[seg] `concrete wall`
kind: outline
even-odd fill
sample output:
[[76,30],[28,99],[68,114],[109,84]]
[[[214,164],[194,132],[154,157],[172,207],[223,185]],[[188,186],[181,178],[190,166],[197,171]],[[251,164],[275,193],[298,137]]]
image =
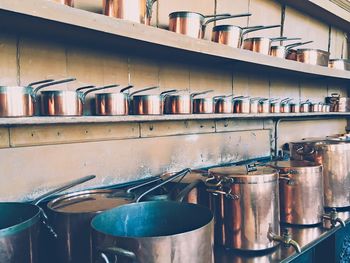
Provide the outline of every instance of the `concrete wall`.
[[[188,166],[199,167],[231,162],[270,155],[273,125],[271,121],[254,120],[250,121],[239,120],[213,121],[204,121],[107,124],[31,126],[4,127],[0,129],[0,162],[2,181],[0,185],[0,200],[27,200],[65,181],[88,174],[95,174],[99,177],[93,182],[85,185],[90,187],[110,185],[161,173],[166,170],[176,170]],[[0,85],[25,85],[32,81],[48,78],[77,77],[80,82],[63,86],[62,89],[72,89],[86,84],[105,85],[113,83],[124,85],[131,83],[138,87],[157,85],[163,90],[175,88],[197,91],[214,89],[216,94],[229,94],[268,97],[291,97],[298,101],[309,99],[321,101],[332,92],[347,94],[346,87],[340,83],[328,82],[322,79],[309,80],[237,69],[214,68],[210,65],[168,61],[142,56],[136,56],[131,52],[120,52],[116,50],[102,50],[91,47],[86,43],[73,44],[62,41],[34,38],[29,35],[10,34],[1,32],[0,37]],[[160,27],[167,27],[168,13],[173,11],[186,9],[208,14],[227,12],[235,13],[252,12],[253,17],[236,19],[229,21],[242,26],[280,23],[283,11],[285,15],[283,31],[286,36],[295,37],[300,36],[307,40],[314,40],[310,47],[326,49],[330,46],[333,57],[347,56],[344,32],[329,26],[288,7],[284,9],[278,2],[266,0],[243,0],[239,1],[221,0],[159,0],[154,7],[153,24]],[[344,132],[346,119],[327,121],[287,122],[282,124],[279,144],[304,137],[318,136]],[[259,34],[269,36],[280,36],[280,29],[259,32]],[[100,1],[89,0],[88,7],[98,11]],[[82,1],[76,0],[76,4],[86,7]]]

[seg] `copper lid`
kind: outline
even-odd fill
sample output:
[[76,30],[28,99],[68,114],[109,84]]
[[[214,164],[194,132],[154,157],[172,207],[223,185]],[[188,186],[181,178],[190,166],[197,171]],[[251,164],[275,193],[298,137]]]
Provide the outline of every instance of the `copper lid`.
[[265,166],[261,166],[255,167],[257,169],[253,171],[248,171],[246,166],[233,166],[229,167],[221,167],[213,168],[209,170],[209,174],[214,176],[218,178],[227,179],[232,183],[238,183],[242,184],[247,183],[264,183],[274,181],[276,181],[278,177],[278,174],[276,170],[270,167]]
[[134,201],[134,194],[129,194],[123,190],[86,190],[88,191],[83,191],[65,195],[55,199],[48,203],[48,208],[56,212],[67,213],[96,213],[104,211],[124,204],[128,204]]

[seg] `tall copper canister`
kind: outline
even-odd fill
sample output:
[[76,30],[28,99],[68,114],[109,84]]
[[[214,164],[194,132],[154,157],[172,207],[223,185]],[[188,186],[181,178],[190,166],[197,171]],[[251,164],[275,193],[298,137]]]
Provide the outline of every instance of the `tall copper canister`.
[[271,166],[279,171],[279,178],[280,214],[281,222],[296,225],[314,225],[322,222],[322,218],[324,211],[324,199],[323,184],[322,165],[312,163],[305,161],[280,161],[271,163]]
[[[321,140],[317,141],[305,141],[298,142],[299,147],[295,147],[295,143],[291,143],[291,156],[297,156],[301,159],[312,161],[318,164],[323,164],[324,190],[324,197],[325,207],[335,208],[350,207],[350,143],[344,142]],[[297,149],[298,153],[294,153]]]
[[[244,166],[236,166],[234,167],[221,167],[210,169],[209,172],[210,179],[206,182],[210,192],[216,197],[223,196],[222,207],[217,207],[217,211],[221,214],[215,214],[215,217],[223,219],[223,227],[224,233],[216,233],[214,234],[224,235],[223,245],[228,248],[252,251],[269,249],[274,247],[279,244],[273,240],[272,236],[278,236],[280,231],[279,226],[279,204],[278,181],[278,171],[269,167],[257,167],[252,172]],[[218,198],[216,204],[220,206],[220,201]]]

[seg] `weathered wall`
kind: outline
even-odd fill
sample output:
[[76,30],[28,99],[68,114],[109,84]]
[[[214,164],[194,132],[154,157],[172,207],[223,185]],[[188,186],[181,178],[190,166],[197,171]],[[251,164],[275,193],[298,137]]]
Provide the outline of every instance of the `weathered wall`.
[[[20,200],[33,197],[43,191],[67,180],[88,174],[96,174],[99,178],[88,184],[90,187],[106,185],[137,179],[162,172],[168,169],[175,170],[188,166],[197,167],[241,160],[269,155],[273,124],[269,121],[246,121],[242,120],[216,121],[202,121],[80,125],[61,125],[12,127],[0,128],[0,161],[2,181],[0,188],[0,200]],[[203,65],[178,61],[174,62],[133,55],[133,51],[102,50],[91,47],[86,43],[75,44],[14,34],[0,33],[0,85],[24,85],[36,80],[48,78],[77,77],[81,83],[68,85],[61,88],[73,89],[80,85],[90,84],[103,85],[118,83],[125,85],[131,83],[138,87],[157,85],[163,90],[175,88],[197,91],[214,89],[216,94],[230,94],[255,96],[271,98],[291,97],[298,101],[309,99],[320,102],[333,91],[346,95],[346,89],[343,85],[323,80],[309,80],[237,69],[214,68],[210,65]],[[266,0],[244,0],[240,1],[218,0],[189,1],[185,0],[159,0],[154,7],[154,25],[166,28],[168,13],[177,10],[189,9],[207,14],[227,12],[235,13],[252,12],[253,16],[249,18],[233,19],[229,21],[243,26],[262,24],[278,24],[281,20],[283,9],[278,2]],[[344,32],[328,26],[288,7],[285,10],[284,35],[292,37],[300,36],[307,40],[314,40],[310,47],[326,49],[330,48],[334,57],[340,57],[342,52],[346,56]],[[279,144],[304,137],[326,135],[345,131],[346,120],[282,123]],[[279,36],[280,28],[259,33],[268,36]],[[89,0],[89,8],[98,9],[97,2]],[[205,38],[210,38],[210,25]],[[81,6],[82,1],[75,0]]]

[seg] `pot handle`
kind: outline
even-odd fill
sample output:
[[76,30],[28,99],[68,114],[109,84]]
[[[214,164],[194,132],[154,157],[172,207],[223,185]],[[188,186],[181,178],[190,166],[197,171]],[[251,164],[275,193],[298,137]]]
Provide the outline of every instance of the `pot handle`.
[[222,13],[224,14],[220,14],[208,15],[204,15],[204,18],[209,18],[218,17],[221,16],[219,17],[226,16],[231,16],[231,14],[229,13]]
[[292,44],[287,45],[285,46],[287,51],[295,47],[304,45],[315,42],[313,41],[308,41],[306,42],[300,42]]
[[244,28],[244,31],[242,32],[242,36],[248,33],[253,32],[260,30],[274,28],[281,27],[281,25],[271,25],[269,26],[253,26],[250,28]]
[[152,9],[155,2],[157,2],[157,0],[146,0],[146,16],[147,18],[151,18],[152,16]]
[[32,96],[34,96],[34,99],[36,95],[39,90],[41,89],[49,86],[61,84],[74,81],[77,79],[75,78],[66,78],[68,79],[64,79],[56,81],[52,81],[41,85],[37,87],[33,90]]
[[178,92],[178,90],[174,89],[166,91],[160,93],[161,96],[165,97],[170,94]]
[[47,80],[36,81],[38,82],[33,82],[28,84],[27,87],[32,87],[36,85],[42,84],[54,81],[54,79],[45,79]]
[[217,16],[207,20],[203,25],[204,26],[205,26],[210,23],[216,21],[232,18],[245,17],[251,16],[253,14],[249,13],[242,13],[244,14],[231,15],[227,16],[223,16],[217,15]]
[[268,231],[268,238],[271,240],[276,241],[283,244],[287,247],[292,246],[295,250],[297,253],[301,253],[301,248],[299,244],[294,240],[292,238],[288,230],[289,229],[284,229],[283,234],[280,236],[272,232],[271,224]]
[[169,182],[172,181],[177,178],[181,176],[183,176],[182,177],[186,175],[190,172],[191,172],[191,169],[187,168],[180,171],[181,172],[176,173],[165,180],[164,181],[142,193],[136,200],[136,203],[140,202],[142,199],[144,197],[151,192],[155,190]]
[[157,177],[157,178],[150,180],[138,185],[132,187],[127,189],[126,191],[127,193],[131,193],[132,191],[147,185],[152,183],[157,182],[163,179],[161,177]]
[[156,89],[160,88],[157,86],[151,86],[153,87],[149,87],[138,90],[133,92],[134,93],[129,94],[129,97],[131,97],[138,93],[145,91]]
[[205,94],[215,91],[213,90],[206,90],[206,91],[195,93],[193,93],[190,95],[192,98],[196,96]]
[[137,263],[137,258],[135,253],[131,251],[118,247],[108,247],[104,248],[99,248],[98,250],[102,259],[103,259],[105,263],[113,263],[117,261],[110,261],[107,255],[105,254],[111,254],[115,256],[119,256],[124,257],[131,259],[134,263]]
[[118,84],[112,84],[114,85],[109,85],[101,87],[95,88],[90,89],[84,92],[79,92],[78,94],[83,104],[85,103],[85,99],[87,95],[88,94],[95,91],[111,88],[117,87],[120,85]]
[[120,93],[124,93],[123,92],[128,90],[134,87],[133,85],[129,85],[125,87],[120,90]]
[[295,180],[292,179],[287,176],[289,175],[283,175],[285,174],[281,175],[280,173],[279,180],[283,180],[287,182],[287,184],[293,186],[291,185],[295,185]]
[[76,89],[76,91],[80,91],[86,89],[95,88],[95,86],[93,85],[89,85],[87,86],[83,86]]

